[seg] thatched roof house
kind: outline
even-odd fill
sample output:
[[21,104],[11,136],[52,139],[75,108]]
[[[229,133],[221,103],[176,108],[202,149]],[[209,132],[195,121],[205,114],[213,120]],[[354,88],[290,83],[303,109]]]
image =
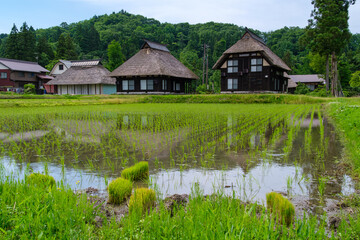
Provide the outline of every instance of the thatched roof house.
[[212,68],[215,70],[221,70],[221,88],[222,92],[251,92],[255,91],[270,92],[284,92],[287,88],[287,79],[283,74],[291,70],[281,58],[280,58],[268,48],[262,39],[247,28],[245,33],[240,40],[224,52]]
[[120,93],[155,93],[186,92],[191,81],[199,78],[195,74],[172,55],[165,45],[145,40],[145,42],[139,52],[113,71],[109,76],[113,77],[117,79],[117,91]]
[[60,94],[112,94],[116,92],[115,79],[108,76],[110,72],[103,66],[99,64],[100,65],[78,66],[72,66],[66,71],[62,74],[58,76],[53,80],[47,83],[47,85],[53,85],[57,86],[57,93]]

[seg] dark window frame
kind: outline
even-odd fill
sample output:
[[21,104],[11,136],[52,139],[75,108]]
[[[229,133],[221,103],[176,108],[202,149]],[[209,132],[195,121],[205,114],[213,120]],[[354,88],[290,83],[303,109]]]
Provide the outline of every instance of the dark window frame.
[[[227,81],[227,89],[230,90],[238,90],[238,86],[239,80],[238,78],[228,78]],[[229,83],[231,79],[231,88],[229,87]]]
[[[125,91],[134,91],[135,89],[135,81],[133,80],[122,80],[122,90]],[[127,82],[127,89],[124,89],[124,82]]]
[[229,59],[227,62],[227,73],[237,73],[239,70],[239,63],[238,59]]
[[[141,79],[140,82],[140,90],[143,91],[150,91],[154,90],[154,80],[152,79]],[[145,90],[142,86],[142,81],[146,81],[145,88]],[[153,82],[152,83],[152,84],[149,83]]]
[[[8,77],[8,76],[7,72],[1,72],[0,75],[0,79],[7,79]],[[4,74],[5,77],[3,77]]]
[[64,65],[62,64],[59,65],[59,70],[64,70]]
[[[250,63],[250,68],[251,72],[262,72],[263,68],[263,58],[251,58]],[[255,63],[253,63],[253,60],[255,60]],[[253,67],[255,67],[255,70],[253,70]]]

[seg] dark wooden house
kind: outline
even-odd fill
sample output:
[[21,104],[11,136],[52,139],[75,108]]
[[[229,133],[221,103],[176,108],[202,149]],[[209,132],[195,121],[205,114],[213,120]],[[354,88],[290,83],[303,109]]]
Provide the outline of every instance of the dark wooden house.
[[284,75],[286,72],[291,70],[278,56],[269,49],[261,38],[246,28],[246,32],[238,42],[224,52],[212,68],[215,70],[221,70],[221,92],[226,93],[266,92],[287,92],[288,77]]
[[12,59],[0,58],[0,91],[8,91],[8,90],[21,92],[24,88],[24,85],[29,83],[34,84],[37,90],[43,88],[43,84],[54,78],[46,75],[49,71],[41,66],[35,62],[24,61]]
[[145,93],[152,94],[188,93],[189,88],[192,80],[199,79],[196,75],[172,55],[165,45],[145,40],[145,41],[140,51],[112,72],[109,76],[116,78],[117,88],[117,93],[140,94]]

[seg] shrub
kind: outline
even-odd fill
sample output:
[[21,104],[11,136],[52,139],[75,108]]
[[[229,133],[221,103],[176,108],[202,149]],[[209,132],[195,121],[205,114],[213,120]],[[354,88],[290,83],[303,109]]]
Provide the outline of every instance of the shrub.
[[29,84],[25,84],[24,87],[24,93],[27,94],[35,94],[35,85],[30,83]]
[[326,91],[326,86],[324,85],[319,85],[315,90],[307,94],[311,96],[323,97],[327,97],[331,96],[331,95],[330,91]]
[[143,180],[147,179],[149,176],[149,169],[148,162],[144,161],[141,161],[133,166],[125,169],[122,171],[121,176],[124,178],[132,181]]
[[298,83],[298,85],[295,90],[294,94],[302,94],[304,95],[310,93],[310,89],[304,84],[302,83]]
[[119,204],[123,202],[128,197],[131,195],[132,187],[132,182],[126,179],[120,177],[114,180],[110,183],[108,188],[109,196],[109,201],[110,203]]
[[145,213],[148,210],[153,206],[154,206],[156,198],[154,190],[145,188],[139,188],[134,191],[134,192],[129,201],[129,210],[130,214],[134,213],[139,214]]
[[278,221],[282,223],[284,222],[288,226],[293,222],[295,213],[295,209],[293,205],[289,200],[285,198],[280,194],[275,192],[271,192],[271,193],[266,194],[267,206],[268,210],[273,213],[278,220]]
[[41,186],[45,187],[49,186],[53,187],[52,186],[56,185],[56,181],[55,180],[52,176],[46,175],[39,173],[33,173],[29,175],[28,175],[26,179],[29,184],[38,186],[42,187]]

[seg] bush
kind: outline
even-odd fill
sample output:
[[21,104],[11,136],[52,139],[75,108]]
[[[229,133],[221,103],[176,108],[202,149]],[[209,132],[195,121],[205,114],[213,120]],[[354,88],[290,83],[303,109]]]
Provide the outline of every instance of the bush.
[[149,176],[149,169],[148,162],[144,161],[141,161],[133,166],[123,170],[120,176],[131,181],[144,180],[148,178]]
[[302,83],[298,83],[298,85],[295,90],[294,94],[302,94],[304,95],[310,93],[310,89],[304,84]]
[[271,193],[266,194],[267,206],[268,210],[273,213],[278,220],[278,221],[282,223],[284,222],[288,226],[293,222],[295,213],[295,209],[293,205],[289,200],[285,198],[280,194],[275,192],[271,192]]
[[324,85],[319,85],[315,90],[307,94],[311,96],[322,97],[327,97],[331,96],[331,95],[330,91],[326,91],[326,86]]
[[206,84],[201,84],[203,85],[199,85],[196,89],[196,93],[201,94],[209,94],[213,92],[209,89],[208,90]]
[[56,185],[56,181],[55,180],[52,176],[46,175],[39,173],[32,173],[26,177],[27,182],[32,185],[35,185],[41,187],[45,187],[52,186]]
[[25,84],[24,87],[24,93],[27,94],[35,94],[35,85],[30,83],[29,84]]
[[126,179],[120,177],[114,180],[110,183],[108,188],[109,196],[109,201],[110,203],[119,204],[126,200],[126,198],[130,196],[132,191],[132,182]]
[[140,215],[140,214],[144,213],[149,210],[152,206],[154,206],[156,198],[155,191],[151,189],[143,188],[139,188],[134,191],[134,192],[129,201],[129,210],[130,214],[135,213]]

